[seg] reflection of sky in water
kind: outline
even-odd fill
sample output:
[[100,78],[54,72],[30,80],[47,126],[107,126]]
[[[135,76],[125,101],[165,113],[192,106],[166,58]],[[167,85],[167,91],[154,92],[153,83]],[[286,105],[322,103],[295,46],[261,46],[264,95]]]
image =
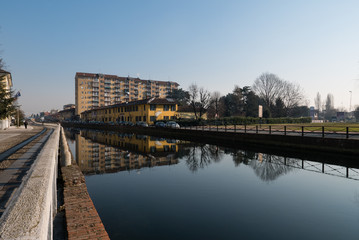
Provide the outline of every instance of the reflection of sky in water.
[[[179,164],[106,174],[87,176],[86,180],[89,192],[102,219],[112,239],[277,239],[357,239],[359,219],[359,181],[283,166],[283,158],[264,154],[250,153],[197,144],[179,148]],[[286,159],[286,164],[295,166],[301,160],[293,159]]]

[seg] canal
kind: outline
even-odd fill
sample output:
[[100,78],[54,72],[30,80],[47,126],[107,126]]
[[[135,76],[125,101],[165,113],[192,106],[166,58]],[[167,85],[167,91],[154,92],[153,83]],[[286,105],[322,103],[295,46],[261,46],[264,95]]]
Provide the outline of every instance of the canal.
[[[359,232],[359,168],[337,164],[328,164],[324,156],[322,161],[318,161],[318,155],[314,160],[309,157],[287,157],[263,152],[259,146],[257,151],[242,149],[236,149],[193,142],[124,133],[71,130],[67,134],[73,155],[85,175],[88,191],[111,239],[272,239],[357,239]],[[342,156],[338,162],[345,160]]]

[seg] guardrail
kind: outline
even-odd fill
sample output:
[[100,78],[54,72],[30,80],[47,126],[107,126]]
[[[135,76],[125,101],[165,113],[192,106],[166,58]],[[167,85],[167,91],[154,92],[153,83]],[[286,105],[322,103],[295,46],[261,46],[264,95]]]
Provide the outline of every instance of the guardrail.
[[184,126],[180,128],[183,129],[195,130],[204,131],[230,132],[247,133],[255,134],[282,135],[303,136],[318,137],[333,137],[350,139],[349,138],[359,139],[359,127],[352,127],[344,126],[346,127],[322,126],[312,126],[290,125],[291,126],[283,125],[267,125],[263,126],[259,125],[202,125],[200,126]]

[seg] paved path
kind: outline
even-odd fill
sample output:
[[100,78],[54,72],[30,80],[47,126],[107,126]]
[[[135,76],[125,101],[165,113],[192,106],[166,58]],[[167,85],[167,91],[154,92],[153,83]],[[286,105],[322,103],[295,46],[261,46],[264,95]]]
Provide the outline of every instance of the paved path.
[[8,129],[4,130],[0,130],[0,153],[1,153],[18,144],[33,136],[39,132],[43,129],[43,127],[37,126],[30,126],[26,129],[22,126],[18,128],[13,126],[12,126]]
[[[36,143],[31,145],[28,147],[22,146],[18,150],[17,145],[32,135],[36,135],[38,129],[43,129],[39,127],[35,132],[33,127],[26,129],[23,127],[21,128],[14,128],[5,130],[0,132],[0,145],[6,145],[7,149],[1,153],[0,152],[0,156],[5,155],[5,157],[0,163],[1,167],[0,174],[0,216],[1,216],[15,192],[22,182],[22,179],[26,174],[30,168],[34,160],[52,132],[53,131],[47,131],[45,135],[40,135],[38,139],[35,138]],[[14,159],[9,161],[10,160],[2,161],[9,157],[9,155]],[[7,156],[6,153],[11,151]],[[10,151],[15,148],[17,150]],[[8,142],[11,141],[11,144]],[[31,141],[28,143],[31,144]],[[15,147],[13,146],[15,143]]]

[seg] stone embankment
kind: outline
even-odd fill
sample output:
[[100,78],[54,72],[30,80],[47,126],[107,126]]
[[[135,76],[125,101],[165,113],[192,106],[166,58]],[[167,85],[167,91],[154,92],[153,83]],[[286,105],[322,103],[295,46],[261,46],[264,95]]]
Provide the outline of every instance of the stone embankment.
[[[68,145],[60,126],[58,125],[46,125],[46,127],[55,129],[42,149],[18,188],[0,219],[0,239],[53,239],[53,220],[57,210],[57,187],[58,172],[62,173],[62,178],[64,181],[64,204],[61,209],[65,209],[66,226],[68,239],[110,239],[88,193],[84,177],[80,169],[72,160],[72,156],[68,149]],[[59,166],[59,152],[61,157]]]
[[52,239],[52,234],[53,230],[52,219],[56,212],[56,202],[57,204],[56,193],[57,163],[58,155],[59,138],[60,126],[50,126],[55,129],[39,154],[37,158],[24,178],[20,186],[15,193],[11,201],[0,219],[0,235],[1,239]]

